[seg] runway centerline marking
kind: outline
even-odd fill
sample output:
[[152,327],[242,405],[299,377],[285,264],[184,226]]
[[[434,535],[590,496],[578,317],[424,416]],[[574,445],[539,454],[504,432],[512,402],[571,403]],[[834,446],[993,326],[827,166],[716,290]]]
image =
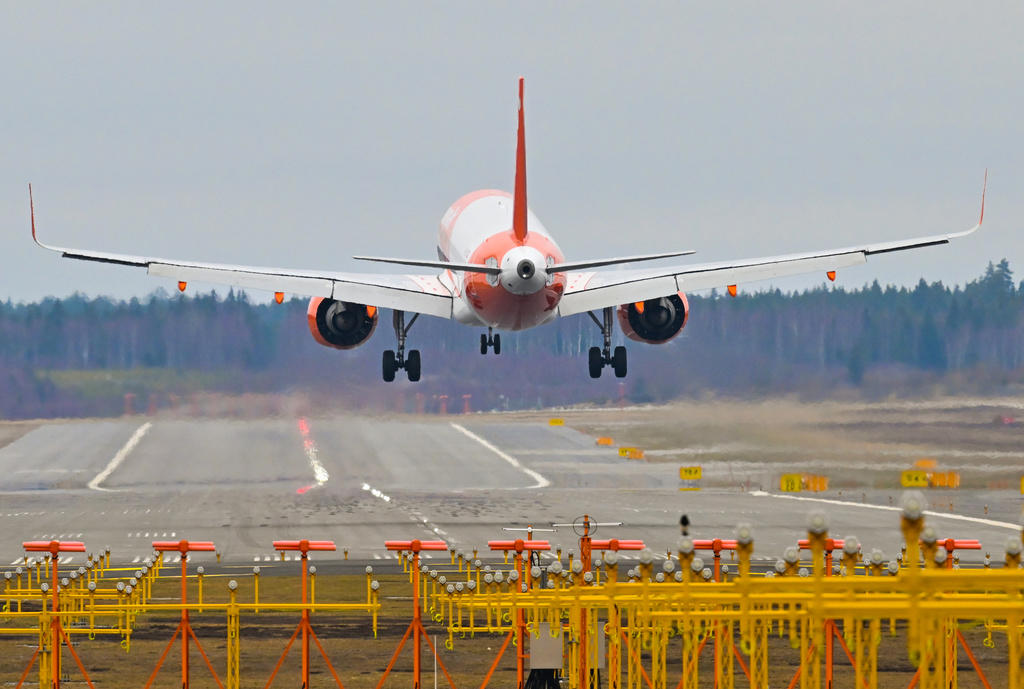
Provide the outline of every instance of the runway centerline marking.
[[[890,511],[902,511],[901,507],[863,503],[841,500],[790,495],[775,494],[764,491],[750,491],[750,495],[757,497],[769,497],[856,507],[869,508]],[[1017,530],[1021,527],[1012,523],[951,513],[947,513],[929,510],[924,510],[924,515],[933,517],[963,521],[1001,528]]]
[[517,469],[528,475],[536,481],[536,484],[527,488],[542,488],[550,486],[550,481],[539,473],[521,464],[518,459],[506,453],[499,448],[480,436],[470,431],[461,425],[453,422],[449,425],[467,437],[477,442]]
[[110,461],[107,466],[88,483],[88,488],[99,491],[108,492],[116,492],[116,490],[101,487],[100,484],[108,478],[128,456],[137,445],[152,426],[152,422],[146,422],[138,428],[125,444],[118,451]]

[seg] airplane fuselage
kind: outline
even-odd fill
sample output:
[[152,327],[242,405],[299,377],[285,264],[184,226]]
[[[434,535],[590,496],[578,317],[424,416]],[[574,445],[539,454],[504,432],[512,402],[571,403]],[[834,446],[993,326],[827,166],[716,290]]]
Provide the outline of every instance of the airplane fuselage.
[[565,289],[566,277],[565,273],[545,274],[544,267],[564,262],[563,254],[553,239],[534,214],[528,211],[527,221],[528,233],[522,241],[513,232],[513,196],[507,192],[496,190],[480,190],[464,195],[448,209],[441,219],[438,246],[438,257],[443,261],[489,265],[509,268],[499,276],[448,270],[445,277],[455,295],[454,319],[467,324],[480,324],[503,330],[519,331],[548,322],[557,315],[557,307]]

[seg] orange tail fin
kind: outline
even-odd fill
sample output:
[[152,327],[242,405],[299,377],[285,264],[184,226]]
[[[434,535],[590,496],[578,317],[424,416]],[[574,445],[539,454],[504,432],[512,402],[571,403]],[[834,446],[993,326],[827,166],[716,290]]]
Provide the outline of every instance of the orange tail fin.
[[513,230],[517,240],[524,241],[527,235],[527,209],[526,176],[525,132],[523,99],[524,93],[524,78],[520,77],[519,82],[519,102],[515,181],[513,215]]

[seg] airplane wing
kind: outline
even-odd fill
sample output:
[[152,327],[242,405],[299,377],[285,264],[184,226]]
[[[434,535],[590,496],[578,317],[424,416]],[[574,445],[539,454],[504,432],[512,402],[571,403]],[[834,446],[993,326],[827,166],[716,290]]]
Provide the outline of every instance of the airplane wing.
[[304,271],[277,268],[185,261],[56,247],[45,244],[37,238],[30,186],[30,201],[33,240],[41,247],[58,252],[65,258],[145,268],[150,275],[168,278],[183,283],[195,281],[308,296],[318,296],[344,301],[447,318],[452,318],[453,294],[438,275],[399,275]]
[[559,315],[566,316],[670,295],[680,291],[687,292],[732,286],[743,283],[814,272],[827,273],[843,268],[865,263],[870,256],[949,243],[953,239],[969,235],[981,227],[984,211],[984,188],[979,222],[967,231],[821,251],[721,262],[669,267],[659,269],[606,272],[568,273],[565,292],[559,304]]

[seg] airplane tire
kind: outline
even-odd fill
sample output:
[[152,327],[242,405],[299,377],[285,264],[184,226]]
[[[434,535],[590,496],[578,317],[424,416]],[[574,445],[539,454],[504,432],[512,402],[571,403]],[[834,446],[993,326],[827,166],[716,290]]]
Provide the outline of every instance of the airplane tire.
[[480,338],[480,351],[481,355],[487,355],[488,345],[487,338],[486,334],[481,333]]
[[407,372],[409,382],[416,382],[420,380],[421,372],[421,358],[419,350],[414,349],[409,351],[407,358],[405,367]]
[[386,382],[390,382],[394,381],[397,369],[397,365],[395,353],[393,350],[386,350],[383,352],[382,363],[382,370],[383,380]]
[[621,378],[625,377],[627,373],[627,359],[626,348],[622,346],[619,346],[614,349],[612,360],[612,366],[616,377]]
[[493,334],[493,350],[495,355],[500,355],[501,351],[501,341],[500,334]]
[[602,353],[600,348],[595,346],[589,349],[589,371],[590,377],[595,379],[600,378],[604,363]]

